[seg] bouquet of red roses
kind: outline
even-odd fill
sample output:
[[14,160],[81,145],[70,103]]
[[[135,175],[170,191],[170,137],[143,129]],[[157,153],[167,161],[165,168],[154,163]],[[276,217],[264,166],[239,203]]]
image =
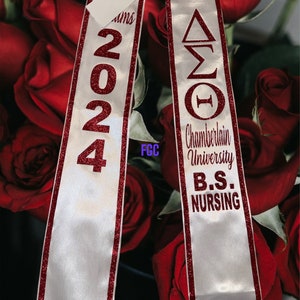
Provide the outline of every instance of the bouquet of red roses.
[[[288,36],[282,34],[282,29],[295,1],[287,1],[282,11],[276,28],[263,44],[250,44],[236,37],[237,26],[264,17],[263,11],[256,11],[259,0],[238,1],[221,0],[231,64],[232,79],[235,95],[244,171],[254,229],[254,237],[263,299],[282,299],[285,294],[299,299],[299,247],[299,229],[300,225],[299,204],[299,47],[292,44]],[[46,223],[48,214],[69,95],[76,52],[84,9],[83,0],[38,0],[0,1],[0,38],[2,46],[0,50],[0,205],[2,211],[23,212],[29,218],[35,217]],[[134,105],[132,110],[124,205],[121,253],[116,298],[124,299],[125,290],[131,287],[130,280],[138,280],[142,286],[132,288],[130,299],[166,299],[188,299],[187,279],[174,126],[168,46],[168,34],[165,0],[146,0],[139,52],[138,70],[134,88]],[[145,156],[141,155],[141,145],[145,143],[159,145],[159,155]],[[149,297],[145,296],[145,288],[149,290]]]

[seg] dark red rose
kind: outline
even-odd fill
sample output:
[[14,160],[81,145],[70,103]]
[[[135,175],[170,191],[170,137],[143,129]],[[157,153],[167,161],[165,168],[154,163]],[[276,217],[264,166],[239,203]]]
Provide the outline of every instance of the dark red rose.
[[153,209],[154,201],[154,192],[152,184],[146,175],[136,167],[129,165],[128,164],[127,169],[125,191],[124,206],[123,219],[121,252],[126,252],[134,249],[144,240],[148,233],[150,228]]
[[144,7],[143,22],[146,25],[148,22],[149,14],[156,15],[162,9],[163,5],[163,1],[159,0],[146,0],[145,3]]
[[254,233],[254,237],[256,252],[257,262],[260,282],[262,294],[262,300],[282,300],[282,292],[280,280],[277,271],[277,264],[275,259],[257,223],[253,222]]
[[[32,124],[26,124],[18,130],[15,137],[10,144],[4,146],[0,153],[0,191],[1,197],[0,202],[2,207],[9,209],[14,212],[26,210],[39,209],[49,206],[54,175],[56,167],[59,149],[60,138]],[[47,218],[44,214],[41,218]]]
[[300,116],[299,111],[299,95],[300,87],[299,82],[300,76],[292,76],[279,69],[271,68],[263,70],[257,77],[256,87],[258,111],[259,119],[263,134],[267,136],[279,147],[283,148],[298,140],[298,129]]
[[0,145],[5,142],[8,136],[9,132],[8,127],[8,122],[7,124],[8,119],[8,115],[4,106],[0,104]]
[[160,80],[164,85],[170,86],[170,68],[169,64],[168,43],[168,35],[167,24],[166,7],[157,12],[155,16],[153,13],[149,13],[148,20],[148,31],[149,35],[148,44],[148,54],[149,64],[153,70],[155,74]]
[[31,29],[38,38],[44,39],[56,45],[56,47],[61,47],[73,56],[75,56],[81,25],[84,9],[84,5],[80,4],[80,2],[75,0],[65,0],[61,1],[49,0],[23,0],[23,14],[31,22]]
[[162,6],[162,4],[160,0],[146,0],[145,3],[144,7],[143,20],[143,25],[141,39],[140,43],[140,47],[144,48],[146,43],[147,43],[148,37],[148,30],[147,28],[149,20],[149,15],[157,15],[160,10],[161,10]]
[[171,103],[162,109],[159,121],[163,128],[163,137],[160,143],[161,171],[163,176],[168,184],[174,189],[179,191],[179,183],[177,161],[177,156],[175,138],[175,134],[173,112],[173,108]]
[[182,218],[182,211],[175,212],[177,213],[165,215],[154,223],[154,230],[153,228],[155,247],[152,262],[154,275],[157,283],[159,294],[161,300],[167,300],[171,299],[176,300],[181,300],[188,299],[187,280],[186,273],[184,244]]
[[29,120],[44,129],[54,134],[62,135],[63,122],[66,110],[68,100],[73,68],[73,59],[58,50],[54,45],[50,44],[41,39],[34,47],[25,66],[25,70],[23,74],[16,83],[14,87],[16,103]]
[[260,1],[261,0],[242,0],[244,1],[238,0],[220,0],[221,7],[223,14],[224,22],[227,23],[233,23],[249,13],[257,6]]
[[285,163],[285,158],[281,150],[275,145],[266,137],[262,135],[260,129],[257,124],[250,119],[246,118],[239,118],[238,121],[242,152],[243,156],[243,160],[245,172],[248,176],[260,174],[264,174],[277,169],[277,168]]
[[24,64],[30,52],[33,45],[33,41],[26,33],[12,25],[6,23],[0,22],[0,38],[1,42],[0,55],[0,91],[11,87],[16,81],[23,71]]
[[281,150],[275,145],[265,136],[262,135],[259,128],[251,119],[241,118],[238,120],[239,124],[239,131],[243,161],[245,175],[251,210],[252,214],[258,214],[275,206],[285,199],[292,189],[296,179],[299,165],[299,152],[295,153],[291,160],[286,161]]
[[285,220],[285,229],[287,237],[287,244],[284,243],[284,241],[278,238],[275,245],[274,252],[273,250],[278,266],[278,271],[282,284],[284,292],[285,292],[294,296],[298,299],[300,298],[300,280],[299,276],[300,272],[300,261],[299,257],[300,253],[300,222],[299,199],[299,186],[296,186],[294,190],[280,206],[280,208]]
[[189,300],[188,291],[186,270],[185,257],[184,241],[183,232],[180,232],[176,237],[163,248],[159,252],[155,253],[152,259],[153,265],[153,270],[157,284],[159,293],[160,300]]

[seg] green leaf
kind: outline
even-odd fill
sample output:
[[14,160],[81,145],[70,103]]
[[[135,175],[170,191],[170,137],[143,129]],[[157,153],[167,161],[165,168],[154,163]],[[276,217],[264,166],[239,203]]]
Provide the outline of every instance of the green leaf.
[[20,6],[19,6],[14,2],[16,1],[9,0],[5,0],[7,1],[2,1],[4,5],[5,15],[5,21],[8,22],[12,22],[17,20],[21,15],[21,11]]
[[178,191],[174,190],[171,194],[169,199],[167,203],[159,214],[157,219],[161,218],[161,216],[169,214],[174,213],[181,210],[181,199],[180,194]]
[[283,296],[282,300],[298,300],[296,298],[292,296],[287,294],[283,294]]
[[276,0],[272,0],[262,9],[257,11],[253,11],[248,14],[237,21],[237,23],[244,23],[253,21],[259,17],[263,14],[274,4]]
[[157,105],[158,114],[160,113],[163,108],[172,103],[173,99],[172,92],[171,88],[164,86],[163,85],[160,96],[158,100]]
[[133,109],[134,109],[140,106],[142,103],[145,97],[147,88],[146,83],[145,69],[141,59],[139,55],[137,57],[137,73],[136,78],[134,84],[134,102]]
[[160,167],[160,165],[158,160],[153,157],[132,157],[134,158],[130,158],[128,162],[130,164],[138,167],[146,173],[153,173],[153,172],[161,174]]
[[281,217],[281,213],[278,206],[276,206],[260,214],[253,216],[253,220],[254,219],[261,225],[267,228],[272,231],[278,236],[286,243],[287,243],[287,239],[286,235],[284,231],[284,225]]
[[154,143],[158,143],[158,141],[153,138],[149,132],[144,122],[142,115],[137,111],[133,110],[130,116],[130,122],[129,137],[134,140],[145,142]]

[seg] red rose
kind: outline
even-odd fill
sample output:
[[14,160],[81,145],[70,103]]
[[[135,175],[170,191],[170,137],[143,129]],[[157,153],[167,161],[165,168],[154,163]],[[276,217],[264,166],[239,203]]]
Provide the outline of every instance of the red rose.
[[0,147],[1,149],[1,144],[5,142],[8,136],[8,126],[7,122],[8,120],[8,116],[6,111],[4,107],[0,103]]
[[181,232],[175,239],[159,252],[153,256],[153,268],[158,287],[160,299],[163,300],[189,300],[188,291],[186,270],[185,257],[185,250],[183,238],[183,233]]
[[275,259],[258,225],[253,221],[254,234],[254,238],[256,251],[257,262],[259,274],[260,286],[261,284],[262,298],[264,300],[282,300],[282,291],[279,277],[277,271],[277,264]]
[[41,40],[35,45],[25,66],[25,70],[23,74],[16,83],[14,87],[16,103],[25,115],[34,123],[44,129],[54,134],[61,135],[63,126],[63,122],[66,110],[68,100],[73,68],[73,60],[61,52],[53,45]]
[[161,220],[157,220],[153,232],[154,230],[155,249],[152,261],[154,274],[157,284],[159,295],[161,300],[181,300],[188,299],[187,280],[186,274],[185,257],[183,230],[182,219],[182,212],[181,211],[164,216]]
[[148,31],[149,35],[148,44],[148,54],[149,64],[153,70],[155,74],[160,80],[164,85],[170,86],[170,68],[169,64],[168,43],[168,36],[167,23],[166,8],[162,8],[156,15],[149,13],[148,20]]
[[260,1],[261,0],[242,0],[244,1],[238,0],[220,0],[221,7],[223,14],[224,22],[227,23],[233,23],[249,13],[257,6]]
[[300,116],[299,111],[299,93],[300,87],[299,82],[300,76],[292,76],[285,72],[279,69],[270,68],[263,71],[257,76],[256,87],[258,111],[259,119],[263,134],[267,136],[279,147],[284,147],[296,141],[298,147],[298,129]]
[[84,9],[84,5],[80,4],[79,1],[73,0],[65,0],[61,1],[49,0],[23,0],[23,11],[24,15],[31,23],[31,28],[35,35],[39,38],[45,39],[52,43],[57,47],[61,47],[73,56],[75,56],[81,25]]
[[263,174],[275,170],[279,167],[285,163],[285,158],[281,150],[275,145],[266,137],[262,135],[260,129],[257,124],[250,119],[246,118],[239,118],[238,120],[240,140],[241,140],[241,145],[243,156],[244,168],[246,175],[252,176],[251,175]]
[[259,128],[251,119],[241,118],[238,120],[239,124],[239,130],[246,182],[252,215],[258,214],[279,204],[289,194],[292,189],[296,179],[299,165],[299,153],[297,152],[290,161],[286,162],[281,150],[266,137],[262,135]]
[[284,241],[278,238],[276,242],[275,248],[273,252],[277,261],[278,267],[278,272],[282,283],[283,289],[286,293],[291,294],[298,299],[300,298],[300,280],[299,276],[300,272],[300,261],[299,257],[300,253],[300,238],[299,234],[300,230],[300,223],[299,200],[299,186],[296,186],[293,192],[280,206],[280,208],[285,220],[285,228],[288,239],[287,244],[284,243]]
[[160,143],[160,148],[161,170],[162,174],[168,184],[173,188],[179,191],[179,180],[178,175],[177,156],[175,138],[175,134],[173,112],[173,107],[171,103],[162,109],[159,121],[163,128],[163,137]]
[[144,7],[143,22],[146,25],[148,22],[149,14],[156,15],[162,9],[163,5],[163,1],[159,0],[146,0],[145,3]]
[[144,44],[148,39],[148,33],[147,28],[149,19],[149,15],[157,15],[160,10],[161,10],[162,6],[162,4],[160,0],[146,0],[145,3],[144,7],[143,20],[143,26],[140,44],[140,47],[144,48]]
[[12,25],[0,22],[0,38],[2,46],[0,49],[0,90],[11,87],[22,73],[25,61],[27,58],[33,45],[33,41],[31,39],[26,33]]
[[146,175],[141,170],[128,164],[127,169],[125,191],[124,205],[123,220],[121,253],[135,249],[144,239],[147,235],[150,229],[154,200],[154,192],[152,184]]
[[[59,150],[60,138],[47,132],[32,124],[26,124],[18,130],[14,139],[10,144],[5,145],[0,153],[0,191],[1,197],[0,202],[1,206],[15,212],[18,211],[40,208],[44,206],[48,208],[50,199],[54,176]],[[46,216],[40,216],[45,218]]]

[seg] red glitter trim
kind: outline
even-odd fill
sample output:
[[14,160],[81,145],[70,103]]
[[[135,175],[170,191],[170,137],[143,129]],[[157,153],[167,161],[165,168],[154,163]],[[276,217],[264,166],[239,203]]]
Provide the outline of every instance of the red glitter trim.
[[134,41],[130,66],[127,89],[124,111],[123,117],[122,136],[121,146],[120,169],[120,177],[118,191],[118,198],[116,216],[115,232],[114,236],[114,240],[111,264],[110,270],[109,283],[108,289],[107,300],[114,300],[114,295],[116,280],[116,271],[119,257],[120,241],[122,226],[123,204],[125,185],[127,162],[128,136],[128,124],[129,116],[131,111],[133,88],[134,81],[135,77],[136,63],[138,49],[141,30],[142,19],[144,3],[144,0],[139,0],[137,13],[137,17],[135,30],[134,37]]
[[178,156],[178,167],[182,200],[183,208],[184,231],[185,239],[186,261],[187,271],[188,285],[190,300],[194,300],[195,298],[194,274],[193,269],[192,248],[190,228],[190,223],[187,197],[185,177],[183,157],[183,149],[181,141],[181,131],[179,111],[178,87],[176,77],[175,65],[174,44],[172,26],[172,16],[171,5],[170,0],[167,0],[166,4],[167,10],[167,23],[169,35],[168,38],[170,63],[171,79],[173,90],[173,104],[175,120],[176,138],[176,144]]
[[78,78],[78,74],[86,32],[89,17],[89,13],[87,9],[85,9],[81,30],[80,38],[77,50],[76,60],[74,66],[72,82],[67,110],[66,114],[65,125],[62,139],[61,146],[55,180],[48,219],[43,249],[42,262],[40,273],[40,280],[38,290],[38,300],[44,300],[45,296],[46,281],[51,238],[55,212],[58,194],[65,157],[66,149],[69,136],[70,126],[71,121],[75,95]]

